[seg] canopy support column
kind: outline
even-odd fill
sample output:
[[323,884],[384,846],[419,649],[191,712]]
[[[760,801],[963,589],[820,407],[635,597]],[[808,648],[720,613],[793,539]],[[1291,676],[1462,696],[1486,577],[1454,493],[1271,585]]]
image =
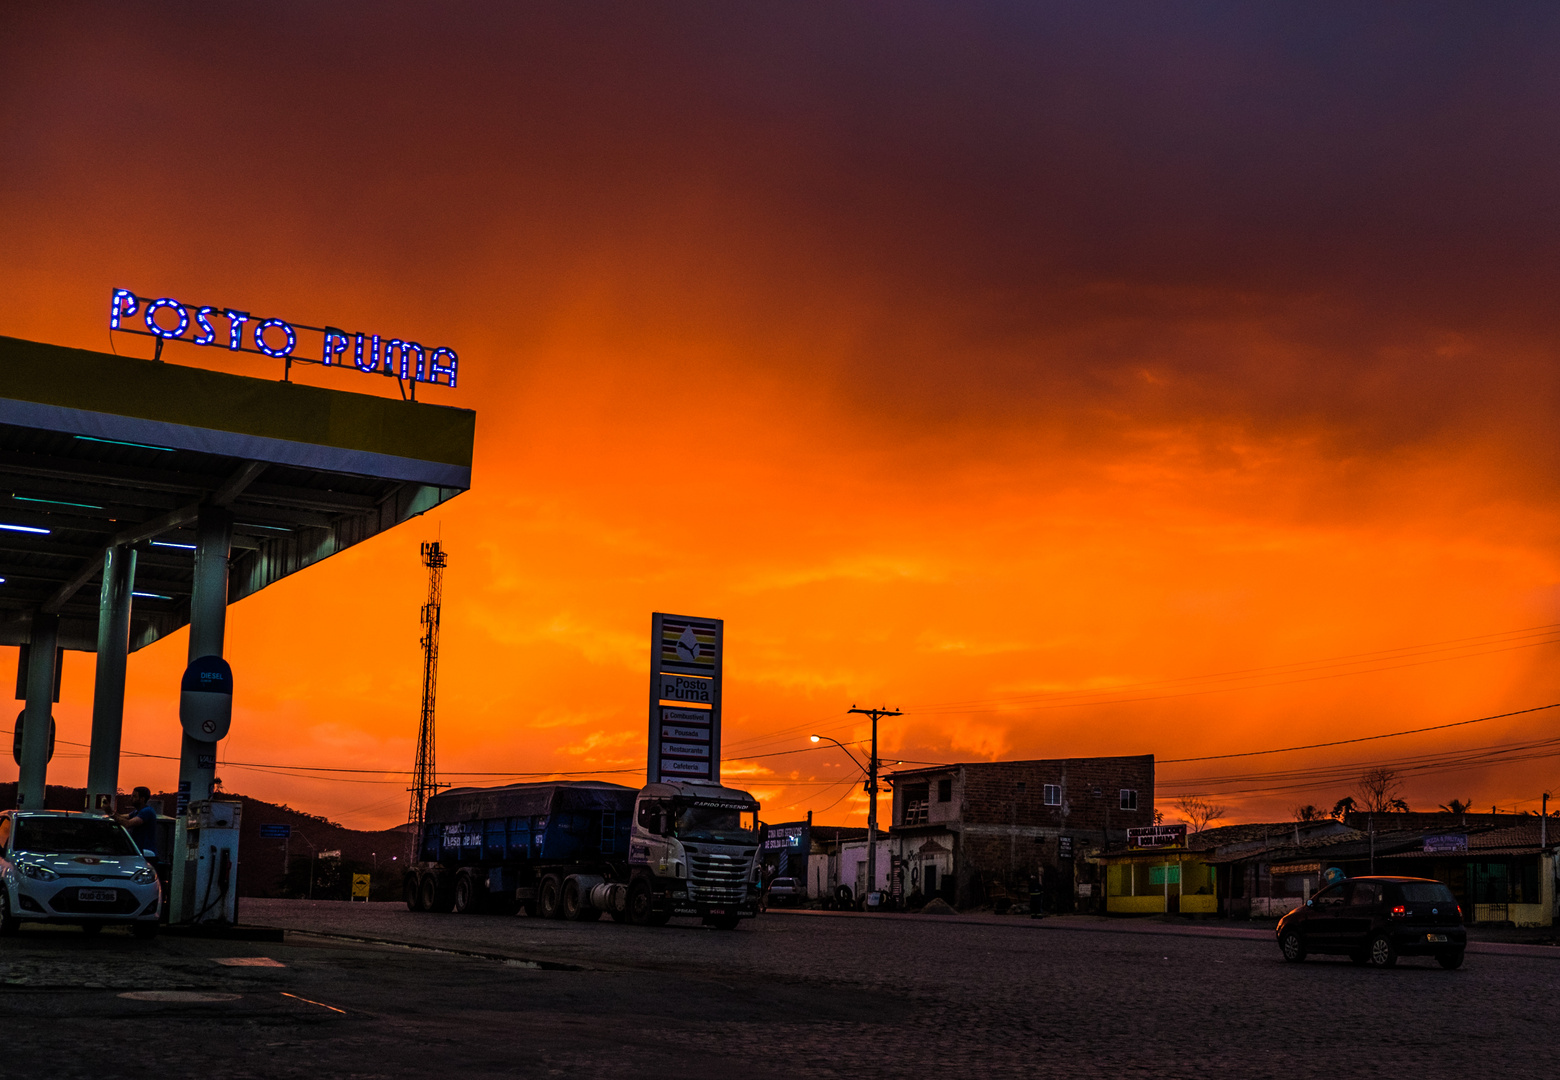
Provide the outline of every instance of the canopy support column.
[[33,615],[28,653],[29,657],[17,804],[19,809],[40,810],[45,808],[46,775],[52,732],[52,705],[56,674],[59,616],[39,611]]
[[91,737],[87,780],[86,811],[112,812],[118,789],[128,647],[137,553],[133,546],[113,545],[106,549],[100,598]]

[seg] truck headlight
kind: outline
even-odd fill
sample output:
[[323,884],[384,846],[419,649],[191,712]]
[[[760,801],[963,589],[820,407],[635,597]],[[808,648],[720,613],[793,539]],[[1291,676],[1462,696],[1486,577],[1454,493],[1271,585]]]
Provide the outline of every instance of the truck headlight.
[[21,869],[24,875],[35,880],[50,881],[55,880],[60,876],[47,867],[30,863],[21,863]]
[[131,876],[133,881],[139,884],[149,884],[157,880],[157,875],[154,869],[149,866],[142,866],[134,871]]

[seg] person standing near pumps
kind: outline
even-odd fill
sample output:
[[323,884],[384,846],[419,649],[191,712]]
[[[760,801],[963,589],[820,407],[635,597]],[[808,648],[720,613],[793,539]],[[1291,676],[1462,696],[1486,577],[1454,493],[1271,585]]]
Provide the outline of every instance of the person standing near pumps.
[[155,865],[157,861],[157,813],[149,804],[151,792],[147,786],[137,786],[132,793],[132,811],[127,814],[115,814],[114,819],[127,830],[148,861]]

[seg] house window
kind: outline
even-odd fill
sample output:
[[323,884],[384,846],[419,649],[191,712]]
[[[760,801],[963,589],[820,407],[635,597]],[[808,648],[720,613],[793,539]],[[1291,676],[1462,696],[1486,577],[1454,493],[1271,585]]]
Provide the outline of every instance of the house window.
[[1043,799],[1044,805],[1051,806],[1060,806],[1062,802],[1062,789],[1060,785],[1048,784],[1043,785]]
[[937,800],[940,802],[951,802],[952,782],[951,778],[945,778],[938,781],[937,792]]
[[1120,789],[1120,808],[1123,810],[1137,810],[1137,792],[1133,789]]
[[927,816],[929,792],[929,784],[922,783],[905,787],[905,804],[902,824],[906,826],[923,825],[927,823]]

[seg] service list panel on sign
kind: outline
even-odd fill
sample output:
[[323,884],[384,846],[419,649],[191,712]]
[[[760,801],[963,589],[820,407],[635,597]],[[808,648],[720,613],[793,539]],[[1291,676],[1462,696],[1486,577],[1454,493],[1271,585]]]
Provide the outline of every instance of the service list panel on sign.
[[653,615],[651,649],[651,712],[647,775],[649,780],[719,780],[723,621],[658,614]]

